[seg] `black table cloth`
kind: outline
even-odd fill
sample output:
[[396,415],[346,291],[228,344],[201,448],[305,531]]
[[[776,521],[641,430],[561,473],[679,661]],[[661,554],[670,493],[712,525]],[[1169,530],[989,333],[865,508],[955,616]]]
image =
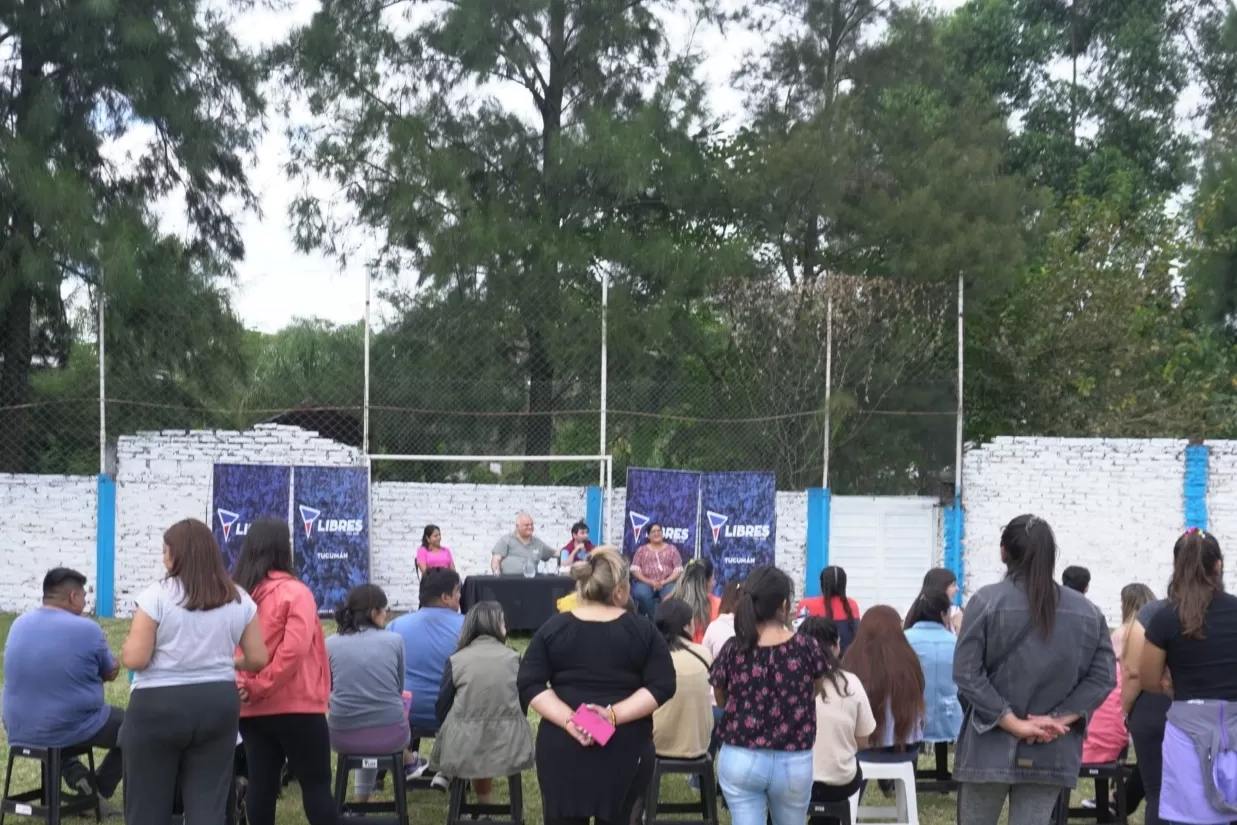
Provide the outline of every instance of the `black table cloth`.
[[535,577],[482,575],[470,576],[464,580],[461,590],[461,610],[465,612],[475,603],[489,600],[496,601],[503,606],[508,631],[534,631],[557,612],[557,600],[575,591],[577,583],[568,576],[550,575],[539,575]]

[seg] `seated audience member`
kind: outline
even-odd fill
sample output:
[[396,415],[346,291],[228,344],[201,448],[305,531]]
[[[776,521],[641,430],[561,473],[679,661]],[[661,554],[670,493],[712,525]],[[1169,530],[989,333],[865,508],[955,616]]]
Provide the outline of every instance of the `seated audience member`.
[[[326,640],[332,680],[328,721],[332,749],[338,753],[358,755],[386,755],[403,751],[410,742],[410,732],[402,700],[405,669],[405,648],[399,635],[383,632],[388,614],[388,600],[381,588],[371,584],[355,586],[335,614],[338,632]],[[356,772],[354,780],[356,799],[367,802],[374,785],[377,769],[361,769]]]
[[927,743],[953,742],[957,739],[963,716],[952,674],[956,637],[949,627],[950,601],[946,592],[937,590],[919,594],[906,619],[910,626],[905,631],[906,638],[918,657],[925,683],[924,695],[925,717],[923,741]]
[[457,649],[447,660],[435,706],[435,716],[440,728],[430,759],[432,769],[439,772],[434,785],[447,788],[447,777],[471,780],[479,804],[493,804],[493,778],[510,776],[532,768],[535,756],[532,729],[527,717],[527,709],[521,704],[517,683],[520,655],[506,645],[506,628],[502,608],[496,601],[483,601],[473,606],[465,617]]
[[[389,625],[390,630],[402,637],[405,654],[403,689],[412,693],[412,702],[408,719],[411,727],[437,729],[437,721],[434,709],[448,658],[455,650],[464,619],[459,613],[460,595],[460,577],[455,571],[434,567],[422,578],[419,590],[419,609],[398,618]],[[412,755],[408,769],[408,776],[420,776],[429,763],[418,755],[419,740],[413,739],[410,744]]]
[[670,598],[681,600],[687,603],[692,612],[691,635],[692,641],[697,644],[701,643],[708,626],[718,615],[720,606],[720,599],[712,593],[715,587],[714,568],[712,561],[706,558],[697,558],[688,562],[681,577]]
[[[959,590],[956,574],[952,571],[945,568],[933,568],[926,572],[918,598],[928,593],[941,592],[945,594],[950,606],[946,628],[955,635],[960,631],[963,615],[963,609],[954,602]],[[909,630],[916,619],[917,607],[913,605],[906,618],[903,628]]]
[[725,643],[735,635],[735,611],[739,598],[741,586],[739,582],[729,582],[724,589],[718,608],[717,614],[706,630],[701,643],[709,653],[711,658],[715,659]]
[[803,597],[796,610],[796,621],[801,621],[810,616],[823,617],[833,620],[837,624],[843,653],[847,650],[858,629],[860,616],[859,604],[846,596],[847,580],[846,572],[839,566],[829,566],[822,570],[820,576],[821,597]]
[[121,666],[110,651],[102,628],[84,615],[87,577],[74,570],[58,566],[47,573],[43,581],[43,605],[13,621],[4,649],[3,720],[9,744],[43,748],[61,748],[86,745],[109,749],[93,777],[77,759],[63,764],[61,773],[70,786],[84,795],[94,789],[110,800],[122,778],[122,755],[117,742],[125,711],[104,703],[104,683],[116,679]]
[[714,724],[709,677],[712,658],[704,648],[691,640],[691,628],[695,620],[690,606],[681,599],[673,598],[662,602],[657,609],[654,623],[669,647],[676,677],[676,688],[674,696],[653,712],[653,734],[655,751],[658,757],[678,759],[694,759],[703,756],[709,749]]
[[664,541],[664,531],[662,525],[656,522],[647,524],[647,543],[638,547],[631,561],[631,575],[635,580],[631,589],[631,596],[635,601],[641,614],[652,620],[658,603],[672,593],[684,570],[682,556],[677,546]]
[[449,548],[442,546],[441,541],[441,531],[438,526],[431,524],[425,526],[420,546],[417,551],[415,560],[419,574],[423,577],[430,568],[444,568],[455,570],[452,553]]
[[842,658],[842,666],[857,677],[867,693],[877,723],[868,748],[860,753],[860,760],[871,762],[913,762],[917,760],[923,739],[925,678],[918,657],[903,632],[901,619],[894,607],[878,605],[865,612],[853,642]]
[[1069,566],[1063,571],[1062,578],[1062,582],[1063,586],[1067,587],[1085,596],[1088,592],[1091,579],[1091,573],[1087,568],[1079,566]]
[[514,576],[525,575],[527,570],[536,568],[537,564],[555,558],[555,551],[534,535],[534,521],[528,513],[520,513],[517,517],[515,531],[501,538],[492,551],[491,570],[495,575]]
[[560,552],[560,566],[569,567],[573,564],[586,561],[589,553],[596,547],[591,541],[589,535],[589,525],[583,521],[579,521],[572,526],[571,530],[572,538],[563,547]]
[[[1121,698],[1125,680],[1121,663],[1124,652],[1125,640],[1142,609],[1156,600],[1154,594],[1146,585],[1135,583],[1124,586],[1121,592],[1122,624],[1112,632],[1111,638],[1117,664],[1116,669],[1117,681],[1113,690],[1088,720],[1082,751],[1083,765],[1112,763],[1120,760],[1129,743],[1129,734],[1121,704]],[[1136,763],[1128,766],[1125,784],[1127,812],[1132,813],[1143,802],[1144,790],[1141,774]],[[1115,814],[1117,808],[1114,795],[1109,801],[1109,808]]]
[[[831,620],[821,617],[809,617],[799,626],[798,633],[816,639],[825,655],[827,667],[821,691],[815,698],[817,731],[813,752],[813,771],[812,802],[838,802],[847,800],[859,790],[863,780],[857,754],[868,745],[868,738],[875,730],[876,724],[866,692],[856,676],[843,670],[839,660],[840,640],[836,624]],[[809,825],[834,825],[826,816],[809,818]]]

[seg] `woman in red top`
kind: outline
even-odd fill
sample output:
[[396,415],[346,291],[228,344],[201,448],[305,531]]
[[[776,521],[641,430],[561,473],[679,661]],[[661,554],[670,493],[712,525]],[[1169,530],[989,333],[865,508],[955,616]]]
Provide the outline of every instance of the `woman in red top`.
[[331,685],[325,641],[313,593],[292,574],[293,555],[288,525],[280,519],[263,519],[251,524],[233,574],[234,581],[251,595],[256,604],[270,663],[260,671],[237,679],[242,701],[240,729],[245,748],[249,783],[247,798],[248,820],[253,825],[274,825],[283,765],[286,760],[300,786],[305,817],[311,825],[336,825],[338,821],[331,790],[330,740],[326,717]]
[[715,584],[713,561],[707,558],[698,558],[692,560],[687,564],[676,588],[669,598],[679,599],[687,603],[692,612],[691,630],[693,643],[700,644],[708,625],[718,616],[721,599],[714,594]]
[[796,621],[801,621],[809,616],[829,618],[837,624],[842,652],[845,653],[858,629],[860,613],[858,603],[846,596],[847,580],[846,572],[839,566],[829,566],[822,570],[820,576],[820,587],[822,595],[818,597],[807,597],[801,600],[796,611]]

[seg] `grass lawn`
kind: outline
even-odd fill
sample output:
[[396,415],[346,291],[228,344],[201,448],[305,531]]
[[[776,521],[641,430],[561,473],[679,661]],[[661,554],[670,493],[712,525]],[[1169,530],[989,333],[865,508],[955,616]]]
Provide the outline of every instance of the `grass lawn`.
[[[409,798],[410,820],[418,825],[440,825],[445,822],[447,803],[446,794],[426,791],[412,793]],[[953,795],[932,794],[919,796],[919,814],[922,825],[945,825],[956,821]],[[523,789],[526,821],[533,825],[542,821],[540,794],[534,771],[528,771],[523,775]],[[278,809],[277,820],[280,825],[292,825],[306,821],[302,811],[297,787],[293,785],[285,790]],[[696,798],[683,777],[669,777],[663,782],[662,799],[674,801],[688,801]],[[32,763],[19,759],[15,771],[13,792],[35,786],[37,774]],[[128,630],[128,622],[123,620],[101,620],[113,651],[118,653]],[[117,681],[106,686],[107,703],[123,707],[128,703],[129,684],[123,675]],[[0,639],[6,639],[15,615],[0,614]],[[495,782],[495,801],[506,801],[506,782]],[[515,638],[510,641],[513,646],[522,650],[528,639]],[[721,813],[722,825],[730,825],[728,813],[723,809]],[[1142,825],[1141,809],[1130,821]],[[429,743],[423,743],[422,756],[428,756]],[[333,623],[326,623],[327,634],[335,632]],[[869,787],[869,798],[880,793],[873,787]],[[530,718],[535,727],[538,718],[530,711]],[[1084,789],[1088,795],[1093,792],[1089,785]],[[119,792],[114,803],[120,804]],[[103,758],[100,751],[95,759]],[[109,822],[120,822],[118,817]],[[380,793],[374,799],[384,798]]]

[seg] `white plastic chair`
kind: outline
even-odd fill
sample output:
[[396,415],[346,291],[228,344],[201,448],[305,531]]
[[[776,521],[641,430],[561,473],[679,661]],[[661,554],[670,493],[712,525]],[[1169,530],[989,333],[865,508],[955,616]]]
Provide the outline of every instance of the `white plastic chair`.
[[[895,781],[896,793],[896,807],[886,807],[859,805],[855,819],[856,825],[861,821],[865,825],[919,825],[915,779],[916,762],[892,763],[872,763],[860,761],[860,767],[865,781],[890,780]],[[878,818],[875,823],[868,821],[872,818]]]

